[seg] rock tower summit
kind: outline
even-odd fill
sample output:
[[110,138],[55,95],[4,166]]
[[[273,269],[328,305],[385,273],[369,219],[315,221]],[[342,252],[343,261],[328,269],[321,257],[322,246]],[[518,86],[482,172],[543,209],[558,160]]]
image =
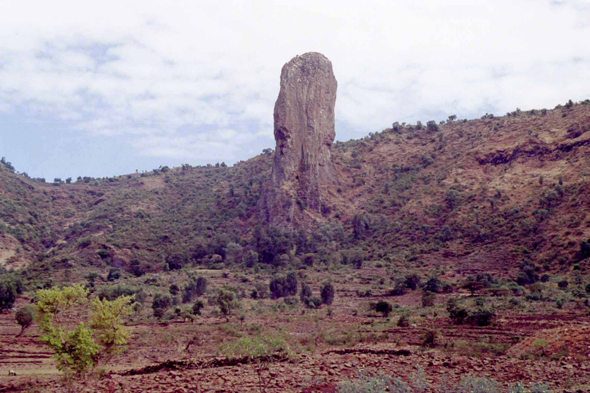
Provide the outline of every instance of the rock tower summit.
[[263,210],[267,220],[272,224],[294,223],[321,215],[325,210],[322,198],[325,194],[325,186],[334,180],[334,170],[331,160],[331,147],[335,137],[335,117],[334,110],[336,98],[337,82],[334,76],[331,62],[323,54],[311,52],[294,58],[283,66],[280,79],[280,92],[274,108],[274,133],[276,144],[273,169],[271,179],[261,199]]

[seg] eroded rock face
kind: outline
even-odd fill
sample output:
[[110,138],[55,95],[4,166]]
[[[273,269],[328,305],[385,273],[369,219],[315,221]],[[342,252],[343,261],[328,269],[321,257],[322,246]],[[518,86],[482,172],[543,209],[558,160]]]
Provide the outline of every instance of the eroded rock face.
[[334,76],[331,63],[323,54],[311,52],[294,58],[282,67],[280,82],[280,92],[274,108],[274,131],[276,146],[272,176],[261,201],[268,221],[273,224],[294,223],[317,213],[321,214],[324,208],[322,198],[325,186],[334,179],[334,169],[331,162],[331,147],[335,137],[335,118],[334,111],[337,87],[337,82]]

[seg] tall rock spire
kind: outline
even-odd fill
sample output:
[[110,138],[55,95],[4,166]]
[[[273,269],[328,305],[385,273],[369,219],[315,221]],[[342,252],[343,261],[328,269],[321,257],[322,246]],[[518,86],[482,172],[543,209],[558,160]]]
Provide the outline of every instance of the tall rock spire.
[[274,108],[274,131],[276,146],[272,176],[261,198],[261,203],[266,220],[273,224],[295,224],[307,218],[319,217],[322,212],[326,184],[334,180],[334,170],[331,160],[331,147],[335,137],[335,116],[334,111],[337,87],[337,82],[334,76],[331,63],[326,57],[319,53],[310,52],[294,58],[282,67],[280,82],[280,92]]

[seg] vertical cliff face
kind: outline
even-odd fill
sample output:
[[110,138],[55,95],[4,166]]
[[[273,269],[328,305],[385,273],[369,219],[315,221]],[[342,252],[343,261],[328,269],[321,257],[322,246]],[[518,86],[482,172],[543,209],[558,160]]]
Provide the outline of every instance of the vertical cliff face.
[[261,201],[266,220],[273,224],[294,224],[322,213],[324,189],[326,184],[334,180],[334,169],[331,162],[331,146],[335,138],[334,113],[337,85],[333,72],[331,62],[320,53],[306,53],[293,59],[283,66],[280,81],[280,92],[274,108],[274,131],[276,146],[272,176]]

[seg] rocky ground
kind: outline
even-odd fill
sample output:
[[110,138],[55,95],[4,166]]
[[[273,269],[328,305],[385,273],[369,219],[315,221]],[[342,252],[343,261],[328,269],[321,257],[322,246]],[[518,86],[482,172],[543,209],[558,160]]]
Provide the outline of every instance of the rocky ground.
[[[265,383],[267,392],[336,392],[339,382],[358,376],[359,372],[380,373],[408,380],[420,370],[424,371],[427,380],[435,386],[446,380],[454,382],[467,375],[492,378],[505,384],[519,382],[549,382],[556,392],[586,392],[590,387],[590,318],[574,311],[543,315],[505,315],[490,327],[453,326],[442,318],[406,328],[383,324],[378,333],[356,342],[327,344],[325,339],[312,350],[297,349],[289,359],[277,358],[267,363],[261,362],[248,363],[245,359],[229,360],[214,354],[211,343],[204,337],[201,345],[188,356],[176,353],[169,348],[155,346],[151,348],[152,363],[137,339],[132,342],[129,350],[102,379],[76,383],[75,390],[81,392],[258,392]],[[12,322],[8,313],[0,318],[0,371],[0,392],[57,392],[68,391],[60,376],[51,364],[49,351],[39,344],[35,328],[20,337],[16,337],[19,327]],[[155,324],[148,328],[156,343],[167,331],[178,332],[181,326],[185,333],[202,325],[179,324],[164,326]],[[424,346],[423,335],[436,325],[437,338],[435,347]],[[325,320],[326,328],[348,323],[337,316]],[[225,337],[228,331],[219,325],[210,331]],[[20,374],[13,378],[7,376],[9,368]],[[494,345],[509,349],[492,353]],[[135,334],[148,326],[142,325],[134,328]]]

